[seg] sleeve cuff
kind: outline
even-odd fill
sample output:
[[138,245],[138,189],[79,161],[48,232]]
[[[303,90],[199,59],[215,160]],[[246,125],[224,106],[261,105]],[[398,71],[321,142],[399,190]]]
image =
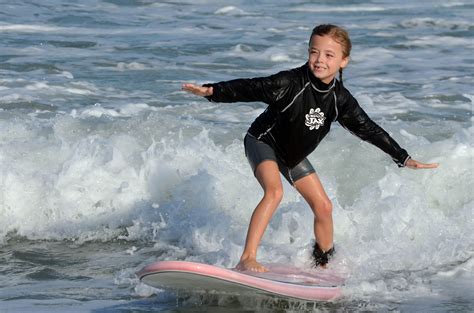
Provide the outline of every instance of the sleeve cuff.
[[[214,93],[216,89],[214,85],[212,84],[204,84],[201,86],[206,87],[213,87],[213,93]],[[210,96],[205,96],[206,99],[211,102],[216,102],[213,99],[214,94]]]
[[398,166],[401,168],[406,167],[406,165],[407,161],[411,159],[411,157],[409,154],[405,159],[403,163],[398,163]]

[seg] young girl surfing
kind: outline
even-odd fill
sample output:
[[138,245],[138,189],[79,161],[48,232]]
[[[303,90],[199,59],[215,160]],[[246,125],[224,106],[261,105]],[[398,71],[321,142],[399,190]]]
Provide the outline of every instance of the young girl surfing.
[[[350,35],[343,29],[334,25],[320,25],[314,28],[309,41],[308,60],[303,66],[269,76],[249,79],[239,79],[200,86],[192,84],[183,84],[182,89],[215,102],[244,102],[257,101],[267,103],[268,107],[251,125],[244,139],[245,152],[256,178],[263,189],[263,197],[252,214],[243,253],[236,269],[261,272],[268,270],[257,261],[257,248],[268,224],[283,196],[283,188],[280,173],[292,184],[308,203],[314,214],[314,228],[315,242],[312,255],[315,266],[325,266],[334,252],[333,237],[332,204],[325,191],[318,176],[307,157],[318,145],[330,130],[331,123],[337,121],[346,129],[360,138],[376,146],[389,155],[399,166],[416,169],[437,167],[438,163],[424,164],[413,159],[383,129],[371,120],[348,90],[342,84],[342,70],[348,65],[351,48]],[[338,72],[340,77],[336,79]]]

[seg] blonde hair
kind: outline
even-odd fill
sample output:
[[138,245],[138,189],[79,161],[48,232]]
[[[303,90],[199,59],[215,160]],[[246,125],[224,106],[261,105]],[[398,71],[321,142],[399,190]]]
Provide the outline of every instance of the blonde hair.
[[[335,25],[329,24],[323,24],[315,27],[312,32],[309,42],[310,46],[313,36],[319,35],[317,36],[323,36],[327,35],[332,37],[335,41],[341,45],[342,49],[343,56],[344,58],[349,57],[352,48],[352,44],[349,35],[347,31],[341,27]],[[339,71],[339,79],[342,84],[342,67]]]

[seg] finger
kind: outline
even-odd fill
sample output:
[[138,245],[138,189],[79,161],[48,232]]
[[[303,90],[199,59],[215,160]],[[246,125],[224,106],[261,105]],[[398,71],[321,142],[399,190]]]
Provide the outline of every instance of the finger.
[[194,84],[188,83],[186,83],[182,85],[182,89],[188,91],[189,91],[195,88],[196,86]]
[[412,169],[426,169],[437,168],[439,165],[439,163],[433,163],[427,164],[416,161],[413,160],[413,161],[408,164],[407,163],[407,167],[411,168]]
[[427,164],[421,163],[420,165],[419,163],[419,168],[427,168],[425,169],[433,168],[437,168],[439,165],[439,163],[431,163]]

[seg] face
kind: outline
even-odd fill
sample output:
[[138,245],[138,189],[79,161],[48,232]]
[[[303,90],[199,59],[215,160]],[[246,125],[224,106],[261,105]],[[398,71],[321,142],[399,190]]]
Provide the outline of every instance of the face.
[[316,35],[311,38],[309,50],[309,55],[308,59],[309,67],[315,77],[319,78],[323,82],[327,84],[331,83],[332,81],[338,73],[340,68],[346,68],[350,57],[344,57],[343,54],[342,46],[329,35],[322,36]]

